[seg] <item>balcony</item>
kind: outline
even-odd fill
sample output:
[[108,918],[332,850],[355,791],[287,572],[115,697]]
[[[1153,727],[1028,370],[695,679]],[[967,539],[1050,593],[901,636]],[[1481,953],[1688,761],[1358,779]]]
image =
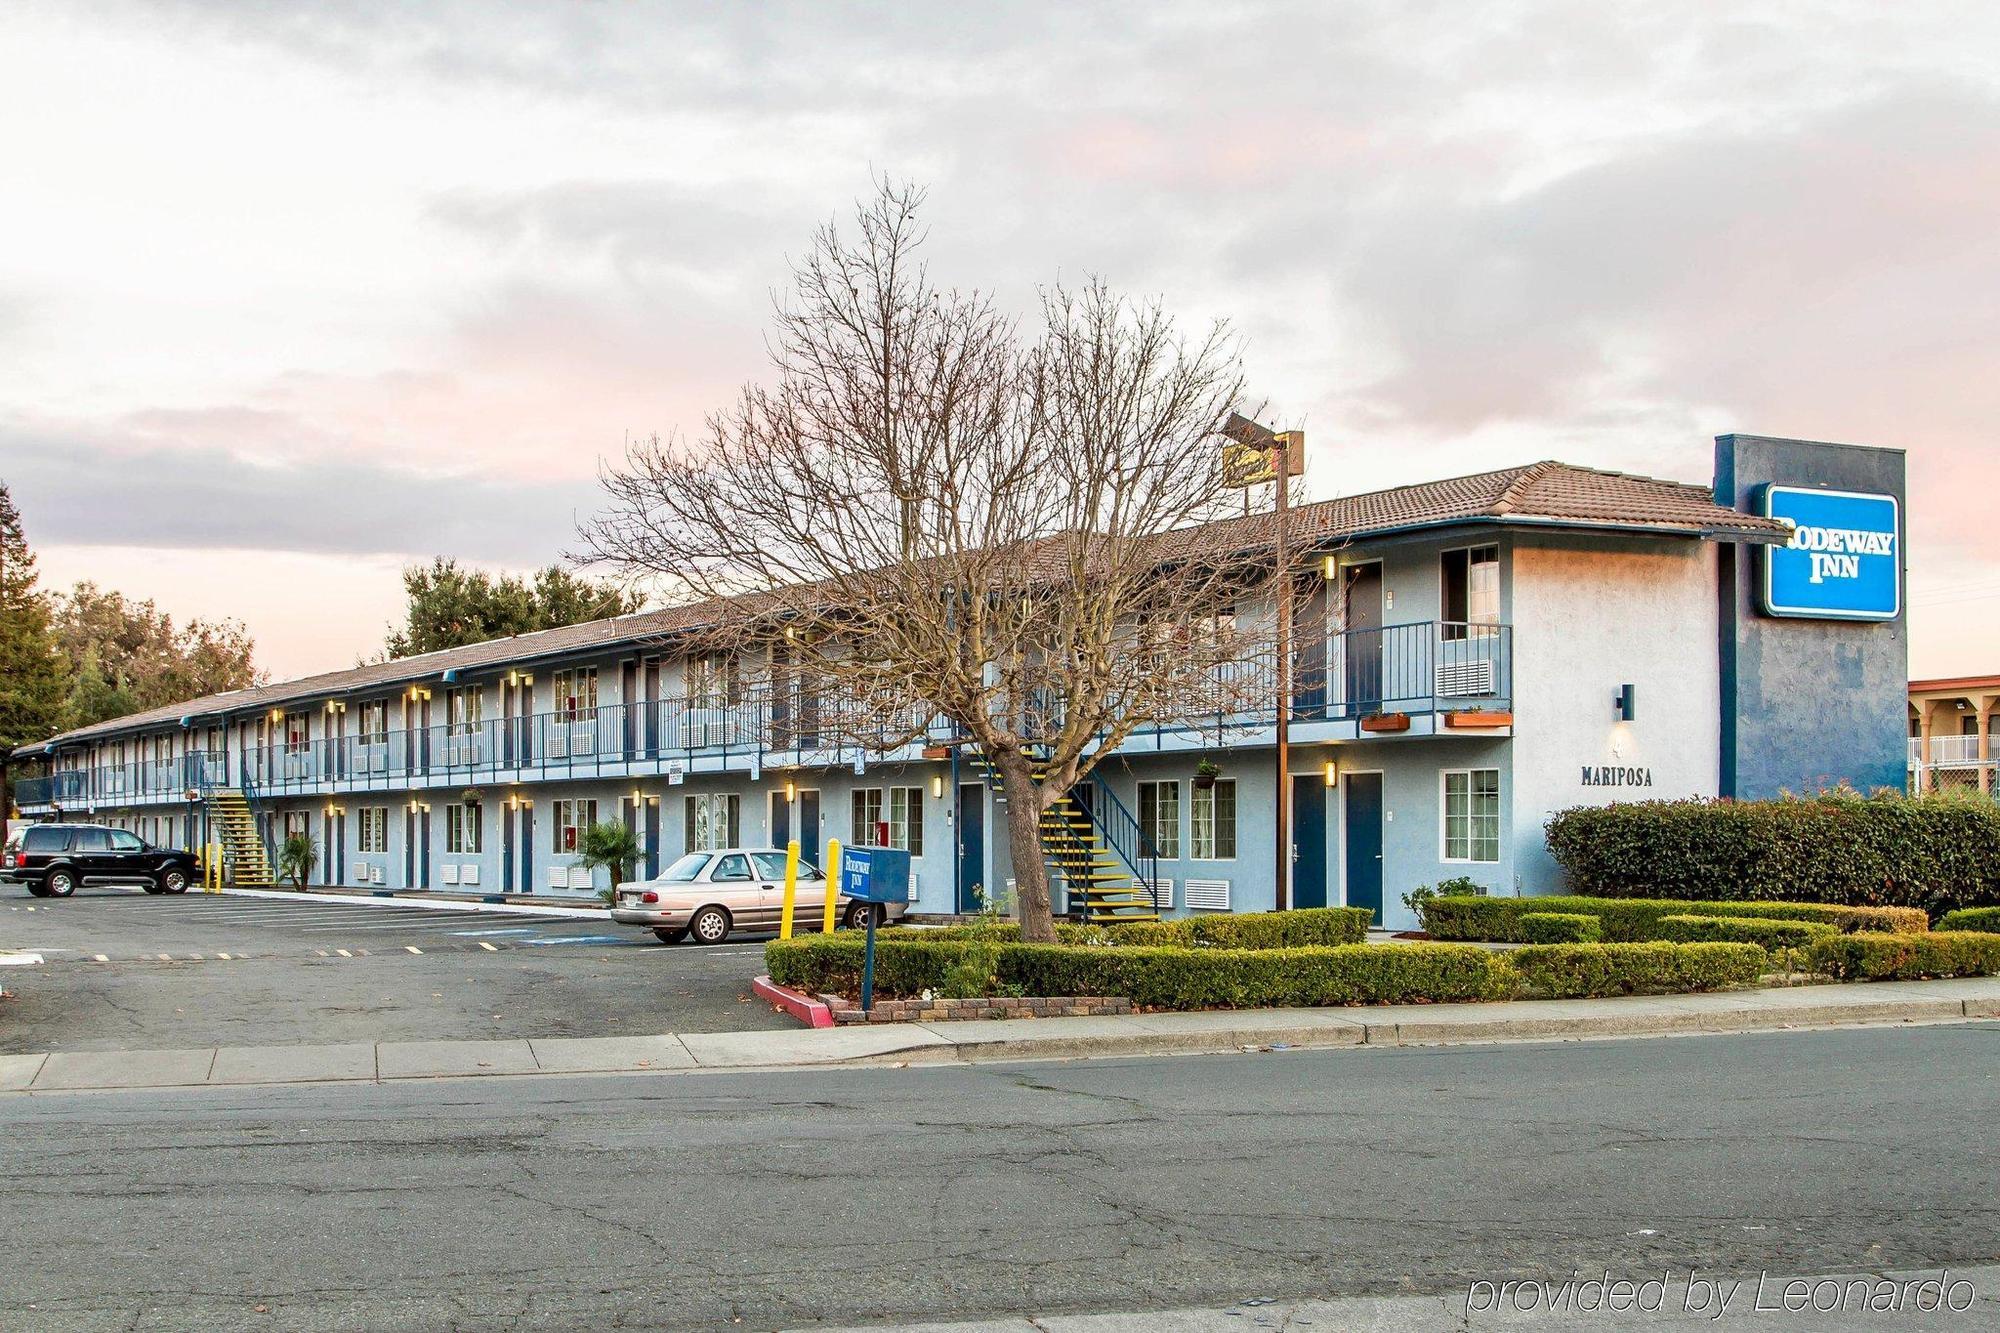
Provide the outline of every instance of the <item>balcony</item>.
[[[180,802],[216,787],[242,787],[255,794],[296,795],[592,778],[619,779],[828,766],[915,760],[923,746],[953,740],[954,730],[943,719],[807,691],[794,687],[748,689],[739,697],[698,696],[349,736],[193,755],[170,764],[134,763],[21,777],[15,795],[23,809],[59,806],[66,810]],[[1303,741],[1358,736],[1361,720],[1382,714],[1411,716],[1413,735],[1437,734],[1447,713],[1506,713],[1511,707],[1511,626],[1420,622],[1337,634],[1299,647],[1289,718]],[[1216,715],[1147,729],[1126,743],[1133,751],[1190,749],[1216,743],[1265,744],[1276,721],[1272,700],[1275,690],[1274,661],[1266,657],[1238,663],[1216,687]],[[1060,709],[1035,714],[1042,726],[1060,727]]]
[[1996,758],[1981,759],[1979,755],[1979,737],[1975,735],[1946,735],[1930,737],[1928,755],[1926,755],[1922,738],[1914,737],[1908,739],[1908,764],[1913,769],[1920,767],[1968,767],[1994,763]]

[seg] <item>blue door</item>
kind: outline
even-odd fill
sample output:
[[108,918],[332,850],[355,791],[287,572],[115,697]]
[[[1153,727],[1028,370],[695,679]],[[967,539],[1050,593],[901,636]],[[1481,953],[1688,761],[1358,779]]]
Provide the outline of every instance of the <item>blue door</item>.
[[1383,902],[1383,781],[1380,773],[1358,773],[1341,776],[1341,786],[1345,794],[1345,849],[1346,906],[1367,907],[1374,911],[1377,925],[1381,923]]
[[821,793],[816,789],[806,789],[798,792],[799,839],[803,856],[809,862],[818,866],[825,846],[821,843],[821,816],[820,809]]
[[1292,780],[1292,880],[1291,905],[1298,908],[1315,908],[1328,906],[1326,846],[1326,788],[1320,775],[1293,775]]
[[644,875],[649,880],[657,878],[660,872],[661,807],[657,800],[649,800],[646,805],[645,816],[645,848]]
[[973,890],[982,887],[985,859],[984,830],[984,788],[978,784],[963,784],[959,787],[957,807],[958,851],[957,882],[957,911],[968,913],[980,911],[982,906]]

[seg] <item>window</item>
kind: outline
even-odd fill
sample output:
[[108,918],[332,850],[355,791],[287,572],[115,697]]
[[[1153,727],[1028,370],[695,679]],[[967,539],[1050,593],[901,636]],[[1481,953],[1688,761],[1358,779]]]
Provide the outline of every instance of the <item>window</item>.
[[889,795],[889,847],[909,851],[912,857],[921,856],[923,851],[923,792],[920,787],[890,788]]
[[143,850],[146,844],[134,833],[122,830],[114,830],[109,833],[110,850],[116,852],[137,852]]
[[1462,639],[1479,636],[1477,627],[1497,625],[1500,619],[1499,549],[1496,545],[1443,552],[1441,559],[1441,629],[1445,639]]
[[362,745],[378,745],[387,744],[389,708],[387,700],[363,702],[360,713],[359,740]]
[[477,802],[466,802],[447,806],[447,852],[459,854],[479,854],[482,849],[483,805]]
[[1490,863],[1499,861],[1500,802],[1498,769],[1481,769],[1444,772],[1443,859],[1447,861],[1480,862]]
[[477,730],[482,720],[483,694],[478,686],[451,689],[447,692],[446,703],[449,733],[458,736],[470,735]]
[[1180,855],[1180,784],[1176,781],[1162,782],[1142,782],[1138,784],[1139,820],[1142,833],[1152,844],[1161,859],[1178,859]]
[[730,854],[720,858],[716,867],[710,877],[711,882],[736,881],[746,881],[752,878],[749,860],[743,854]]
[[1236,781],[1232,779],[1219,779],[1208,789],[1195,788],[1192,793],[1190,817],[1191,855],[1196,860],[1231,860],[1237,856]]
[[686,849],[691,852],[712,851],[736,845],[739,840],[740,820],[740,799],[736,794],[710,793],[686,796],[684,833]]
[[388,807],[365,807],[359,809],[357,825],[358,835],[357,850],[361,853],[387,854],[388,846],[387,836],[388,822]]
[[555,817],[555,851],[562,853],[573,853],[579,850],[583,832],[597,822],[597,800],[559,800],[554,803]]
[[725,655],[711,655],[689,659],[686,669],[687,694],[690,706],[696,708],[721,708],[738,702],[738,677],[735,658]]
[[697,881],[703,869],[712,858],[707,853],[688,853],[679,858],[662,872],[659,877],[659,881],[681,883]]
[[283,814],[283,837],[288,839],[293,836],[310,836],[310,813],[303,811],[290,811]]
[[879,846],[878,840],[882,835],[879,826],[883,821],[883,790],[878,788],[853,790],[850,795],[850,844],[855,845]]
[[555,711],[566,722],[595,720],[598,698],[598,673],[596,667],[558,670],[554,674],[553,692]]
[[22,839],[21,847],[24,852],[41,854],[61,852],[68,848],[71,837],[71,830],[56,827],[43,826],[28,829]]
[[[781,882],[784,878],[787,858],[785,854],[770,852],[752,852],[750,857],[758,877],[765,880]],[[798,872],[801,881],[817,878],[813,867],[801,859]]]
[[288,755],[300,755],[305,753],[309,744],[308,715],[301,713],[287,714],[284,720],[284,752]]

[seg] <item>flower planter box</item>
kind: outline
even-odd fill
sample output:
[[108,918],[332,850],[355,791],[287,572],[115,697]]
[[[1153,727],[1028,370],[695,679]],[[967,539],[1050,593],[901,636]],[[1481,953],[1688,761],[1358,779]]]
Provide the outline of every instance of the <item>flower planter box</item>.
[[1362,719],[1360,723],[1360,729],[1365,732],[1378,733],[1396,733],[1409,731],[1411,723],[1409,715],[1401,713],[1371,715]]
[[1510,728],[1513,724],[1513,714],[1509,711],[1460,711],[1446,713],[1445,720],[1447,728],[1457,730],[1488,730]]
[[941,760],[950,758],[950,747],[943,745],[926,745],[922,751],[922,757],[927,760]]

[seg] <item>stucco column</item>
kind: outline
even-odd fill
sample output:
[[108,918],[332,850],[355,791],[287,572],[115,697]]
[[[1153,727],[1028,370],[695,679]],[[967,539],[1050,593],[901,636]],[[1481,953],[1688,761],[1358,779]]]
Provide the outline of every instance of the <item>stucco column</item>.
[[1979,777],[1980,791],[1990,794],[1994,788],[1994,775],[1989,765],[1991,754],[1991,728],[1995,704],[2000,701],[2000,696],[1988,694],[1979,696],[1974,700],[1978,713],[1977,757],[1980,762]]
[[1933,785],[1930,778],[1931,747],[1934,701],[1925,701],[1919,705],[1919,745],[1916,789],[1920,793],[1931,790]]

